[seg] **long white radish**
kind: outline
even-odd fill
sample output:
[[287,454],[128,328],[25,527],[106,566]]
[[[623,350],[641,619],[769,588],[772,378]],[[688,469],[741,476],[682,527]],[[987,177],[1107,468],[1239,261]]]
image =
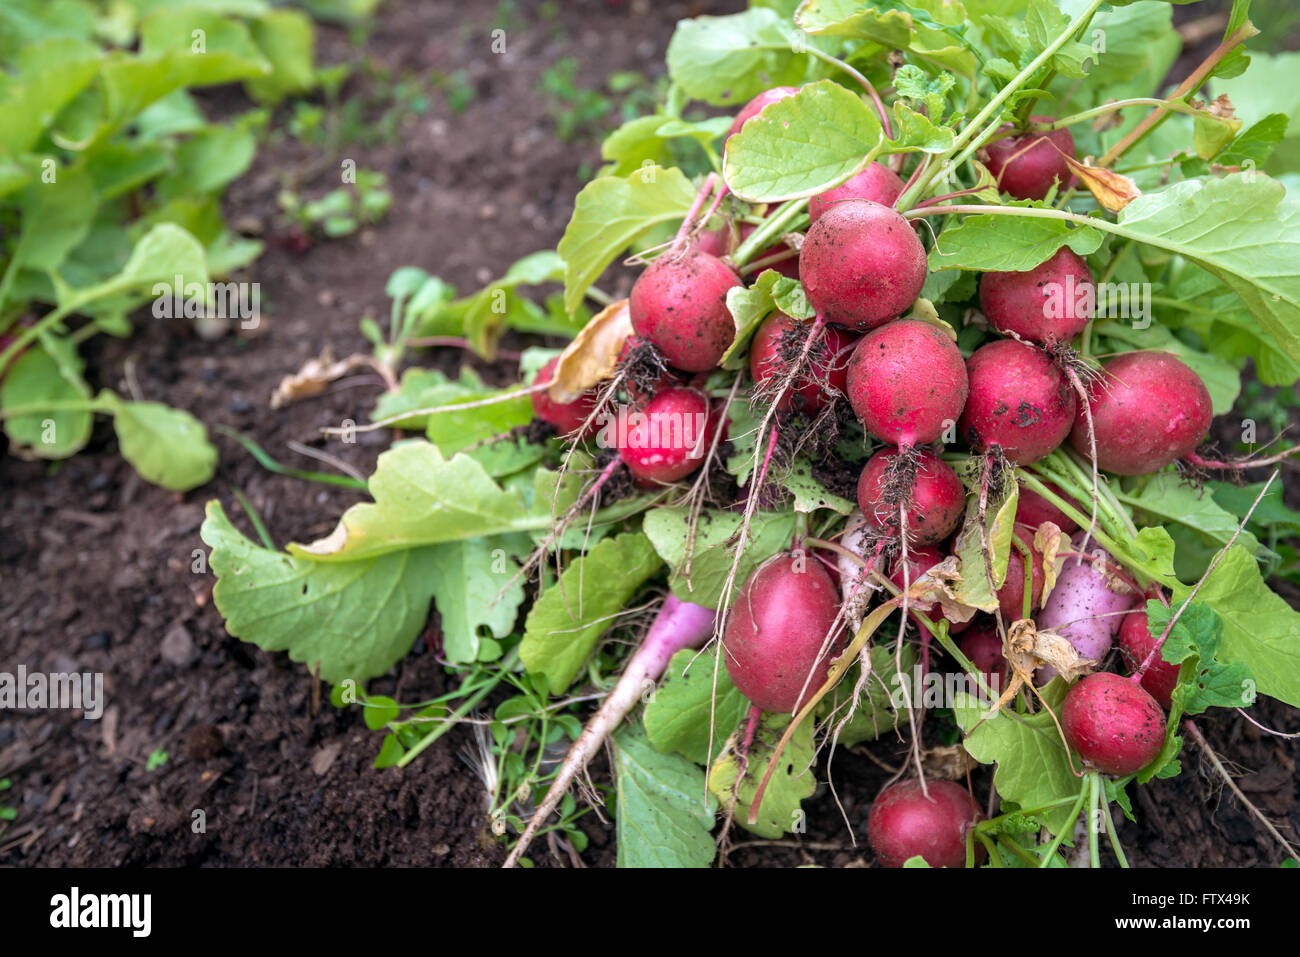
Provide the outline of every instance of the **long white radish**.
[[629,661],[616,686],[597,712],[588,722],[568,752],[555,779],[503,866],[515,867],[536,833],[546,822],[573,782],[599,750],[605,740],[662,675],[673,655],[679,650],[698,647],[714,632],[715,610],[681,600],[669,593],[639,648]]

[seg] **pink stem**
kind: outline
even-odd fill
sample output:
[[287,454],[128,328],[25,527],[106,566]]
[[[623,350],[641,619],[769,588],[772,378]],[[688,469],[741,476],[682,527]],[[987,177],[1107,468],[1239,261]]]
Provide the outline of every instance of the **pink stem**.
[[691,231],[701,208],[706,200],[715,190],[717,177],[715,173],[710,173],[704,180],[673,241],[674,246],[684,242]]
[[637,651],[633,654],[613,690],[571,747],[545,797],[532,816],[523,833],[505,862],[504,867],[514,867],[538,831],[543,826],[570,786],[622,720],[641,700],[646,689],[653,686],[662,675],[673,655],[679,650],[698,647],[713,633],[716,614],[713,609],[682,601],[670,592]]

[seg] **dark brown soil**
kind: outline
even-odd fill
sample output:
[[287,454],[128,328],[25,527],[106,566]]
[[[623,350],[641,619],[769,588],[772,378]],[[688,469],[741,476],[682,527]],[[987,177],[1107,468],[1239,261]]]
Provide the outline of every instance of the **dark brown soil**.
[[[181,497],[144,484],[120,458],[111,431],[101,426],[88,450],[55,467],[0,456],[0,670],[103,672],[109,708],[98,723],[57,712],[6,712],[0,723],[0,776],[14,781],[0,802],[17,807],[17,819],[0,833],[0,865],[65,865],[496,865],[505,854],[484,832],[483,788],[458,754],[469,738],[450,733],[407,772],[370,768],[380,740],[352,711],[312,710],[312,680],[301,667],[228,637],[210,600],[211,577],[191,572],[205,500],[218,497],[238,524],[252,532],[232,493],[245,492],[279,544],[326,534],[357,493],[268,474],[223,435],[219,476],[208,486]],[[366,58],[422,76],[466,70],[476,96],[462,114],[452,114],[439,92],[429,113],[405,118],[398,142],[344,151],[361,166],[387,172],[396,202],[381,226],[298,253],[274,240],[247,278],[261,282],[266,313],[258,331],[204,343],[185,326],[142,319],[132,340],[94,342],[87,350],[93,384],[126,391],[132,377],[144,396],[188,409],[208,423],[246,431],[280,460],[304,468],[318,465],[286,448],[291,440],[323,448],[317,429],[349,417],[361,422],[380,384],[366,381],[272,412],[267,401],[277,381],[329,346],[338,357],[367,347],[356,327],[363,314],[386,315],[385,281],[397,265],[417,264],[468,291],[524,254],[554,245],[567,221],[581,168],[600,162],[593,142],[558,143],[536,87],[543,70],[564,55],[578,58],[581,82],[593,87],[614,69],[658,73],[674,20],[704,12],[704,3],[568,2],[554,21],[532,0],[521,3],[504,62],[487,52],[497,3],[389,3],[359,51],[341,30],[322,29],[323,62]],[[1135,864],[1170,866],[1276,864],[1277,849],[1239,805],[1197,774],[1198,759],[1186,753],[1187,774],[1140,791],[1136,823],[1119,826]],[[888,773],[863,754],[841,753],[833,770],[851,832],[825,789],[810,801],[804,846],[738,845],[728,859],[733,866],[869,863],[870,854],[850,844]],[[1263,735],[1232,712],[1203,720],[1209,739],[1246,774],[1241,786],[1276,821],[1300,828],[1295,769],[1300,746]],[[228,197],[229,220],[256,220],[275,237],[275,192],[285,179],[317,194],[335,185],[319,158],[290,141],[270,144]],[[408,700],[441,694],[452,681],[423,641],[376,689]],[[373,434],[329,450],[366,474],[390,436]],[[613,836],[590,815],[588,865],[613,864]],[[1295,716],[1264,701],[1256,717],[1285,728]],[[905,758],[901,743],[872,745],[876,760],[896,765]],[[146,761],[157,748],[168,752],[166,764],[148,771]],[[502,381],[513,369],[480,367]],[[976,793],[987,793],[987,772],[979,773]],[[538,847],[539,864],[559,863]],[[207,829],[195,834],[198,810]]]

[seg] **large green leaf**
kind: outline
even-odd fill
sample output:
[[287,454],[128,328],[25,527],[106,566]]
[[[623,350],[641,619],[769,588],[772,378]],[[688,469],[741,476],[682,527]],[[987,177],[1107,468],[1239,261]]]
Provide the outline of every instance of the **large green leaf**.
[[[1166,472],[1151,477],[1142,484],[1141,488],[1130,492],[1113,486],[1114,494],[1122,501],[1164,521],[1185,525],[1217,545],[1225,545],[1232,537],[1239,523],[1238,518],[1218,504],[1209,490],[1196,488],[1184,482],[1176,472]],[[1243,530],[1237,540],[1251,554],[1255,554],[1260,546],[1255,536],[1248,531]]]
[[[716,652],[713,648],[701,653],[688,649],[676,652],[665,671],[665,677],[646,705],[644,719],[646,732],[655,749],[665,752],[676,752],[699,764],[708,764],[724,745],[727,737],[749,710],[749,702],[735,687],[724,667],[718,667]],[[710,740],[714,750],[710,755]]]
[[670,77],[689,97],[720,106],[743,103],[770,87],[799,84],[815,72],[824,73],[825,68],[806,52],[807,46],[826,43],[805,36],[785,18],[772,9],[756,8],[740,13],[721,17],[704,16],[679,22],[667,49],[667,64]]
[[271,651],[287,651],[292,659],[314,669],[319,662],[321,678],[333,685],[350,678],[360,682],[385,672],[408,651],[426,622],[434,573],[433,548],[407,549],[354,561],[319,562],[266,549],[250,541],[232,526],[218,502],[209,502],[200,535],[212,549],[210,563],[218,579],[212,596],[230,634]]
[[[1240,545],[1234,545],[1223,558],[1197,594],[1197,600],[1211,607],[1223,619],[1224,633],[1218,656],[1222,662],[1242,662],[1249,668],[1258,684],[1258,691],[1300,708],[1300,614],[1266,586],[1251,552]],[[1174,589],[1174,601],[1182,601],[1190,591],[1184,585]]]
[[534,604],[527,617],[520,655],[530,673],[544,678],[551,692],[557,695],[569,687],[599,639],[612,625],[629,600],[662,564],[646,536],[638,533],[629,533],[602,540],[566,568],[559,582],[547,589]]
[[1056,219],[1020,217],[1004,215],[970,215],[942,230],[929,255],[930,270],[960,269],[984,271],[1027,271],[1044,262],[1065,245],[1083,257],[1099,249],[1103,235],[1097,230]]
[[866,165],[870,156],[884,147],[884,133],[875,112],[861,98],[830,79],[804,86],[798,93],[768,106],[727,143],[723,174],[733,193],[752,202],[769,202],[812,196],[844,181]]
[[[1036,808],[1077,795],[1085,783],[1072,772],[1066,748],[1051,714],[1044,709],[1033,715],[1020,715],[1005,709],[983,721],[988,708],[970,695],[959,693],[954,701],[954,713],[966,736],[963,743],[967,751],[983,764],[995,764],[994,785],[1003,801],[1015,802],[1022,809]],[[1041,817],[1052,833],[1060,833],[1069,816],[1069,806],[1062,806],[1046,813]],[[1049,698],[1057,709],[1064,691],[1064,682],[1057,678]]]
[[616,796],[617,867],[658,868],[707,867],[714,857],[715,847],[711,833],[716,803],[706,798],[703,770],[679,755],[660,753],[652,747],[639,727],[628,725],[613,735]]
[[[432,585],[434,598],[441,620],[444,655],[452,663],[470,663],[479,657],[481,640],[485,637],[503,638],[511,633],[525,596],[522,580],[517,578],[519,566],[510,553],[519,550],[519,543],[512,543],[504,537],[488,537],[445,543],[432,548]],[[530,541],[524,537],[525,550]]]
[[565,308],[574,311],[592,284],[617,256],[654,225],[683,219],[693,202],[695,190],[688,179],[677,168],[665,169],[652,166],[634,172],[625,177],[603,177],[590,182],[577,195],[573,215],[557,248],[565,264]]

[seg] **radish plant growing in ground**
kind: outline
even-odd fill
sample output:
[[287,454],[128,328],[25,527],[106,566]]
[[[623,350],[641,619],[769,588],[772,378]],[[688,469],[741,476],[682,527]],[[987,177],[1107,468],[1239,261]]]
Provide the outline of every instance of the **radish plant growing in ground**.
[[[1300,615],[1268,586],[1271,576],[1294,575],[1294,553],[1261,519],[1300,525],[1280,500],[1279,464],[1293,452],[1233,417],[1246,363],[1266,385],[1292,385],[1300,372],[1300,232],[1283,114],[1260,115],[1254,27],[1237,3],[1220,44],[1161,97],[1179,46],[1166,3],[1026,2],[989,15],[952,3],[897,9],[803,1],[788,18],[770,6],[680,22],[668,50],[669,94],[659,113],[629,121],[605,141],[603,171],[580,190],[564,239],[466,297],[419,269],[394,273],[391,330],[366,329],[394,380],[363,426],[323,425],[332,438],[385,427],[409,434],[381,455],[367,492],[327,537],[279,552],[250,542],[212,502],[203,530],[217,579],[213,597],[232,634],[298,660],[386,733],[376,764],[406,768],[454,728],[476,728],[487,824],[515,865],[582,852],[581,808],[602,801],[615,824],[620,865],[702,866],[729,855],[742,828],[767,839],[802,833],[805,808],[837,747],[882,749],[902,767],[862,819],[845,819],[848,834],[881,866],[1062,866],[1082,824],[1089,863],[1128,862],[1116,821],[1132,814],[1132,789],[1180,773],[1184,736],[1206,749],[1196,718],[1210,708],[1248,710],[1260,693],[1300,708]],[[424,633],[431,602],[439,613],[436,650],[464,684],[438,700],[399,702],[365,693]],[[425,348],[469,348],[493,358],[506,330],[553,335],[568,345],[515,352],[520,384],[501,388],[404,363]],[[969,764],[930,761],[941,732],[956,738]],[[622,299],[604,272],[619,259],[640,270]],[[602,749],[611,775],[577,789]],[[921,687],[935,675],[954,678],[937,703]],[[563,287],[542,306],[523,291],[549,282]]]

